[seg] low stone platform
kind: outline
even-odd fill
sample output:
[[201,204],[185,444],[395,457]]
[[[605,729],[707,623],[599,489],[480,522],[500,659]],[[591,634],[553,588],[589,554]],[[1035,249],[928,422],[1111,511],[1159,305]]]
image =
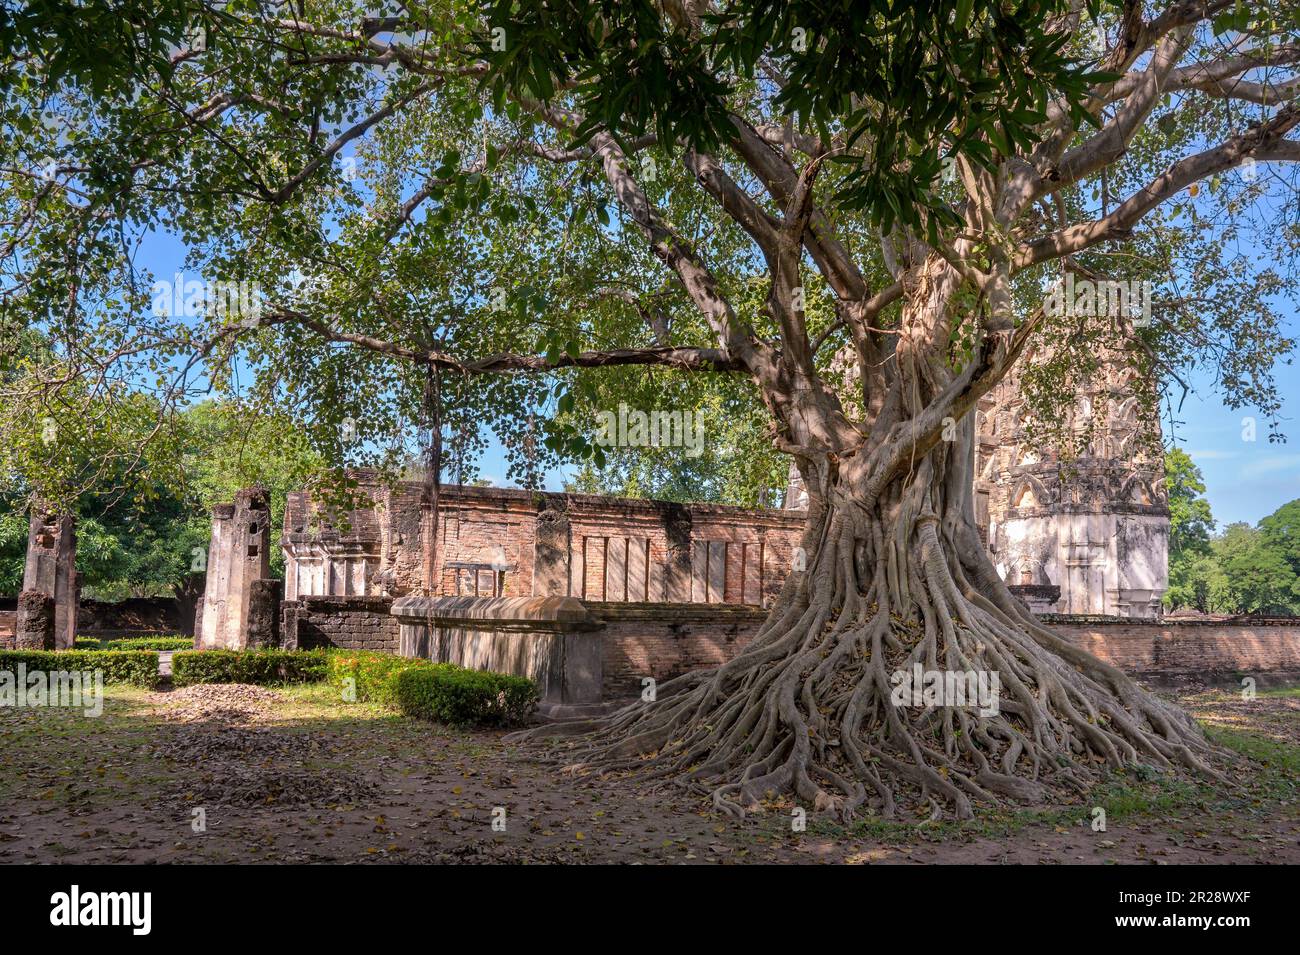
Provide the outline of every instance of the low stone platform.
[[602,702],[603,658],[601,626],[578,600],[571,597],[480,598],[472,597],[405,597],[394,600],[391,611],[399,625],[399,654],[528,677],[537,682],[542,703],[548,707],[597,705]]

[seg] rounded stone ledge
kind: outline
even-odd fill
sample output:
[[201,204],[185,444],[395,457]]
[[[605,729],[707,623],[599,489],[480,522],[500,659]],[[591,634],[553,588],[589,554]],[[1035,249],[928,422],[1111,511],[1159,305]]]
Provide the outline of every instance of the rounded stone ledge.
[[599,629],[603,625],[593,618],[578,599],[566,596],[502,598],[476,597],[438,597],[408,596],[394,600],[390,612],[402,623],[429,623],[437,625],[452,625],[460,623],[489,623],[503,627],[568,631]]

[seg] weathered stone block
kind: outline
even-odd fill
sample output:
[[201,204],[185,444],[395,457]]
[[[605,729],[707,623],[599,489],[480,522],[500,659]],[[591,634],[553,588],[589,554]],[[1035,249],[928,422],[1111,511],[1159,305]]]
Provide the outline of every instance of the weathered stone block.
[[583,705],[601,702],[603,678],[603,642],[598,625],[579,601],[570,597],[501,598],[446,597],[442,598],[409,597],[394,601],[392,611],[401,626],[401,653],[472,668],[525,676],[537,682],[542,702],[551,705]]
[[56,514],[39,507],[32,510],[23,579],[23,590],[44,592],[54,600],[54,649],[72,649],[77,626],[77,613],[79,594],[79,581],[75,568],[76,546],[75,521],[71,514]]
[[535,551],[533,571],[533,594],[539,596],[568,595],[570,585],[570,522],[563,504],[564,495],[546,495],[544,508],[538,513],[535,535]]
[[25,590],[18,597],[15,634],[15,648],[21,650],[46,650],[51,651],[56,649],[55,627],[56,619],[56,606],[54,598],[48,594],[38,590]]

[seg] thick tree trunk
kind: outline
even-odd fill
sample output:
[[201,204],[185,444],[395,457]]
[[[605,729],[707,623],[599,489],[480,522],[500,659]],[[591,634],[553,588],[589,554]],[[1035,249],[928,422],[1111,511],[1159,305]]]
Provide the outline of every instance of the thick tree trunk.
[[[606,771],[636,771],[708,786],[718,807],[738,815],[772,794],[792,793],[803,805],[848,816],[865,809],[891,817],[902,807],[969,818],[977,802],[1038,802],[1061,790],[1087,791],[1103,767],[1183,765],[1207,771],[1208,744],[1189,717],[1138,687],[1121,672],[1060,639],[1019,604],[999,579],[979,540],[971,509],[971,429],[969,421],[876,495],[871,473],[859,473],[857,458],[805,474],[810,492],[810,522],[805,536],[806,570],[792,574],[779,601],[752,643],[737,658],[714,670],[692,672],[662,685],[654,702],[639,701],[602,721],[563,728],[565,734],[597,731],[580,742],[579,764]],[[983,698],[961,697],[960,689],[985,691]]]

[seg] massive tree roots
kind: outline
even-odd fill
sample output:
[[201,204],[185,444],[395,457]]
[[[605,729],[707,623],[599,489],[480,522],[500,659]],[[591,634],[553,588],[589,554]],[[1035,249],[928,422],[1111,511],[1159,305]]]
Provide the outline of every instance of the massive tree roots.
[[[531,734],[575,736],[565,757],[576,768],[680,781],[710,791],[717,808],[738,816],[768,797],[792,794],[799,805],[848,818],[867,811],[891,818],[903,812],[971,818],[975,805],[1010,801],[1030,803],[1090,790],[1103,769],[1141,765],[1190,768],[1212,775],[1209,745],[1189,716],[1138,687],[1126,675],[1060,639],[1025,610],[998,579],[971,525],[961,518],[945,520],[908,504],[922,496],[899,493],[889,508],[872,508],[845,501],[814,523],[805,541],[816,548],[816,559],[805,573],[795,573],[755,640],[737,657],[717,669],[687,673],[660,686],[653,701],[640,700],[601,720],[539,728]],[[916,686],[917,673],[936,674]]]

